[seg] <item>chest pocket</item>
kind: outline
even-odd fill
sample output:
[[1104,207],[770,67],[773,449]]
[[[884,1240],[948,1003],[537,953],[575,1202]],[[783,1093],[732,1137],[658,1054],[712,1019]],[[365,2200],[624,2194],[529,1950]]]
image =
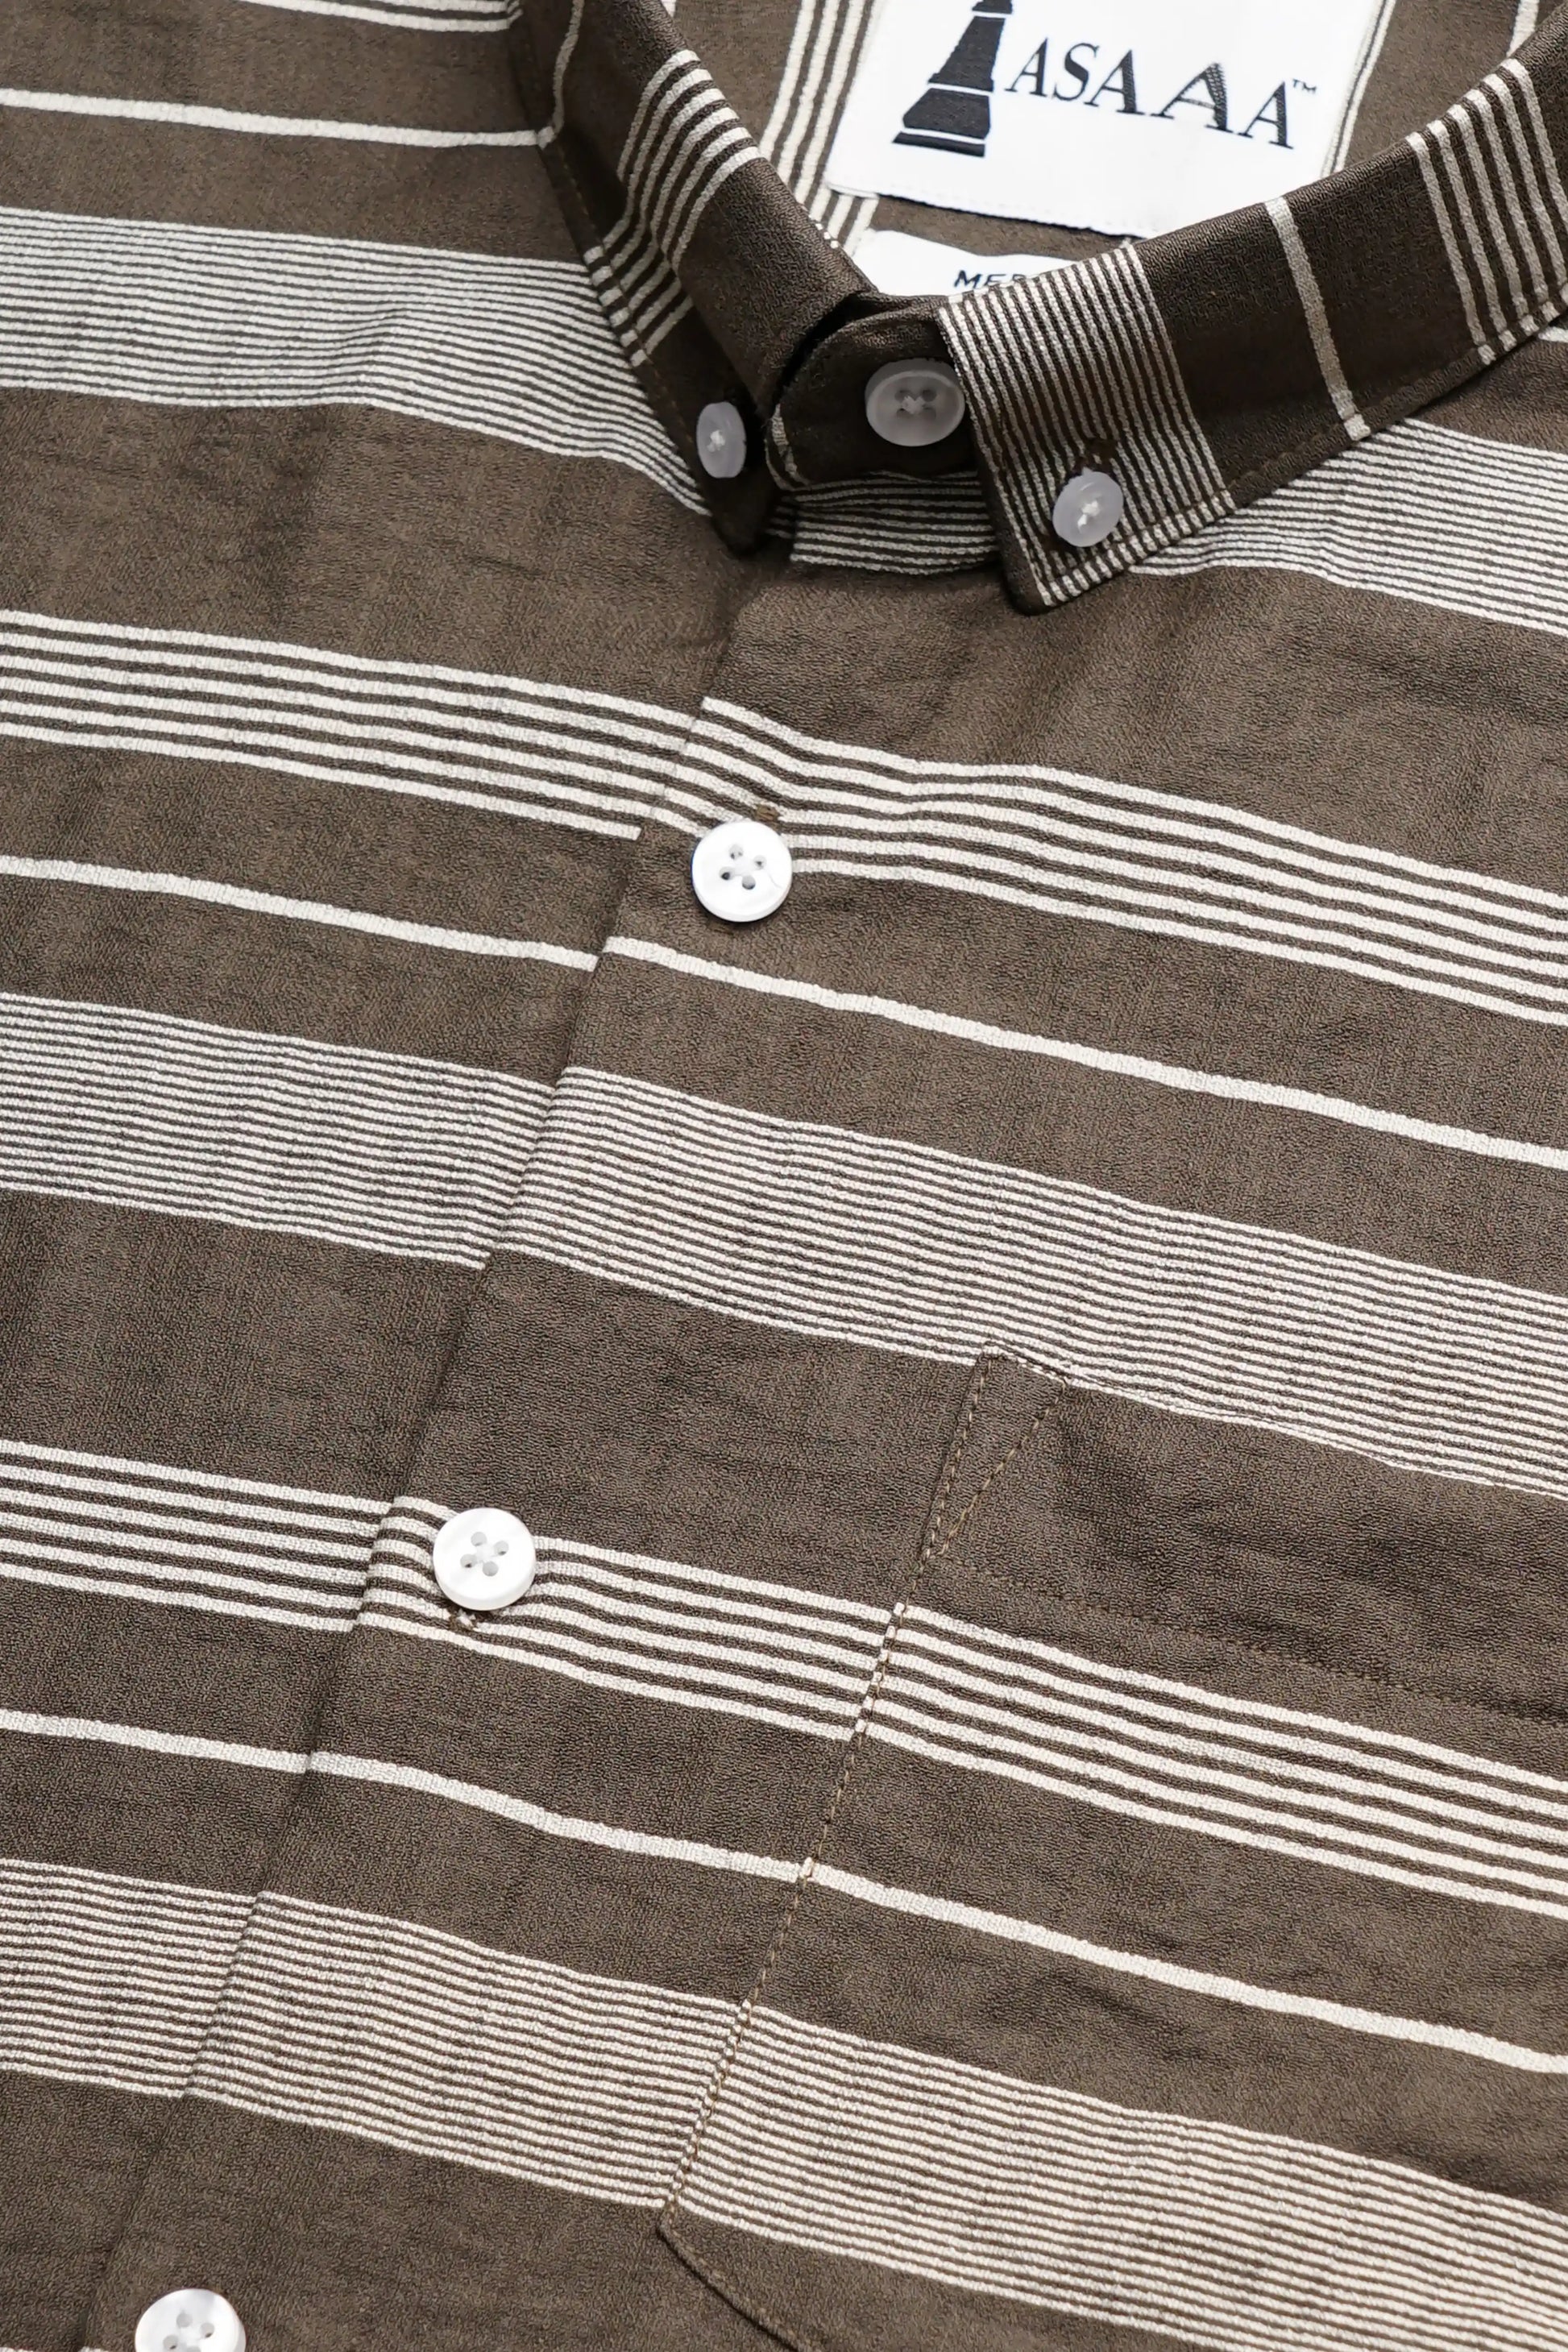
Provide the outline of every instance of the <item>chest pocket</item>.
[[1564,1507],[1097,1394],[995,1358],[977,1367],[919,1559],[891,1618],[815,1853],[729,2042],[661,2228],[684,2260],[779,2340],[816,2352],[960,2346],[971,2352],[1171,2343],[1365,2352],[1568,2347],[1568,1764],[1562,1725]]

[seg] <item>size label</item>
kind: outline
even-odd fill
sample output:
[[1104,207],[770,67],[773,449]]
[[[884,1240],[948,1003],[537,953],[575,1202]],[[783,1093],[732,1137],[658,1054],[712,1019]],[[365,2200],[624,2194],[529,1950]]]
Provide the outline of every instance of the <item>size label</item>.
[[880,0],[829,162],[828,179],[844,192],[900,196],[933,205],[1121,235],[1151,236],[1287,192],[1337,167],[1394,0],[1299,0],[1261,7],[1253,0]]
[[897,231],[872,229],[864,233],[854,247],[852,259],[872,284],[885,293],[904,297],[936,295],[956,297],[1071,265],[1055,258],[1024,254],[980,255],[943,243]]

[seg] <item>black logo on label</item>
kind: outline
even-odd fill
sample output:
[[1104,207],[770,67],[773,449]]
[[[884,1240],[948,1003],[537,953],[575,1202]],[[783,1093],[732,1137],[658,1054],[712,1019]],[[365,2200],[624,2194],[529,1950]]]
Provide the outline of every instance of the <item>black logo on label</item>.
[[[1200,67],[1161,108],[1149,111],[1139,100],[1140,68],[1131,50],[1107,69],[1097,42],[1059,43],[1056,79],[1052,80],[1052,42],[1042,40],[1005,86],[1005,91],[1096,110],[1109,98],[1112,113],[1155,121],[1193,122],[1194,113],[1207,129],[1249,141],[1261,131],[1264,143],[1288,149],[1292,145],[1287,84],[1279,82],[1237,132],[1224,68],[1217,61]],[[908,111],[894,142],[984,159],[992,127],[991,101],[1003,33],[1012,14],[1012,0],[976,0],[970,17],[951,54]],[[1292,87],[1315,94],[1299,79]]]
[[931,78],[926,90],[904,116],[894,142],[929,148],[983,158],[991,129],[990,97],[994,86],[993,77],[1003,28],[1011,13],[1011,0],[977,0],[970,19],[949,58]]

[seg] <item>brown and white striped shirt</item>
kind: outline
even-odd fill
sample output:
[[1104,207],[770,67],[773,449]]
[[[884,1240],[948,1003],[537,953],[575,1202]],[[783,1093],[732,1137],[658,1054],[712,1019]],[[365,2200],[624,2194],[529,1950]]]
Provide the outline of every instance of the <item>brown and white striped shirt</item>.
[[[1393,0],[1364,60],[1345,169],[1283,197],[1138,244],[855,194],[827,166],[872,15],[865,1],[8,0],[0,44],[0,2335],[10,2352],[197,2351],[317,2352],[1568,2352],[1568,21],[1502,0]],[[881,293],[854,258],[873,228],[1069,264],[951,300]],[[693,846],[745,818],[788,844],[794,886],[765,921],[730,923],[694,895]],[[532,1530],[534,1580],[500,1610],[449,1595],[450,1522],[482,1508]],[[955,372],[966,416],[924,447],[879,438],[864,391],[892,361]],[[1086,550],[1057,535],[1056,500],[1091,459],[1125,499],[1118,527]],[[697,419],[722,403],[745,439],[736,472],[704,471]]]

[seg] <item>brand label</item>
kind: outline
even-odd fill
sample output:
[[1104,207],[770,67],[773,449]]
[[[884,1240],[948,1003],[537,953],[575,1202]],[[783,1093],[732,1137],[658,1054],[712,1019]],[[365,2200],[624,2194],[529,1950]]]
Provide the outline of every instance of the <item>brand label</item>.
[[938,241],[897,231],[871,229],[861,236],[851,258],[876,288],[898,297],[958,296],[1070,265],[1058,258],[1020,254],[980,255]]
[[1338,166],[1393,0],[1295,0],[1278,7],[1240,0],[881,0],[829,161],[828,179],[844,192],[901,196],[934,205],[1135,236],[1156,234],[1291,190]]

